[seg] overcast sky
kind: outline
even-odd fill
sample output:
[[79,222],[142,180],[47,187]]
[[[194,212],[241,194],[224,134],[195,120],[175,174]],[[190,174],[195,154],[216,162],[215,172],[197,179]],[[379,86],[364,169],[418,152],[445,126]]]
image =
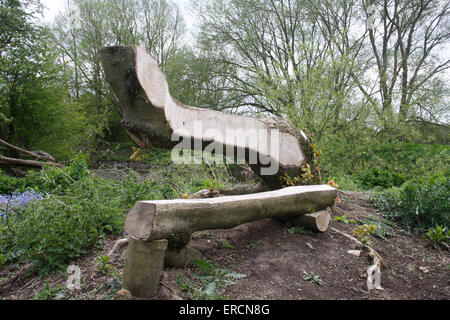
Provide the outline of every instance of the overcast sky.
[[[67,0],[41,0],[42,4],[46,7],[44,14],[43,22],[47,23],[52,22],[54,18],[59,12],[64,10]],[[185,21],[188,26],[195,23],[193,15],[188,13],[189,0],[173,0],[177,4],[184,16]]]
[[44,16],[43,21],[46,22],[52,22],[54,17],[58,14],[58,12],[64,9],[65,4],[66,0],[41,0],[42,3],[46,8],[44,12]]
[[[61,11],[64,10],[67,0],[40,0],[46,8],[44,12],[44,16],[42,20],[45,23],[51,23],[56,15]],[[187,28],[189,29],[196,25],[196,19],[189,8],[189,0],[174,0],[180,9],[184,17]],[[449,42],[439,53],[441,59],[450,59],[450,44]],[[449,78],[450,76],[450,69],[446,73]]]

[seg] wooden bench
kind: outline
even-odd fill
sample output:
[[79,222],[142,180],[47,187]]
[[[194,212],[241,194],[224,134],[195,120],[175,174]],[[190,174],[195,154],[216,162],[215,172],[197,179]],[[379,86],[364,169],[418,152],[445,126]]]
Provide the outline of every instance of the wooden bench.
[[330,212],[337,196],[337,190],[327,185],[293,187],[262,193],[206,199],[187,199],[155,201],[139,201],[129,213],[125,222],[125,232],[129,234],[130,238],[126,256],[123,280],[123,288],[129,291],[134,297],[147,298],[154,296],[157,292],[162,272],[164,266],[182,266],[196,258],[200,258],[201,254],[196,250],[187,246],[190,242],[192,233],[205,230],[234,228],[244,223],[272,218],[290,222],[296,225],[304,225],[321,232],[325,232],[331,219]]

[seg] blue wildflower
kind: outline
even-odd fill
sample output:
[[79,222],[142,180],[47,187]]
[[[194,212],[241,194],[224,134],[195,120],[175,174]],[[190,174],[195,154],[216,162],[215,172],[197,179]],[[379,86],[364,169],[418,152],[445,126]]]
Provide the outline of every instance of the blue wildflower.
[[34,202],[43,200],[45,196],[41,193],[39,193],[32,189],[27,189],[24,193],[17,192],[10,195],[0,195],[0,218],[6,218],[6,215],[11,213],[20,212],[28,205]]

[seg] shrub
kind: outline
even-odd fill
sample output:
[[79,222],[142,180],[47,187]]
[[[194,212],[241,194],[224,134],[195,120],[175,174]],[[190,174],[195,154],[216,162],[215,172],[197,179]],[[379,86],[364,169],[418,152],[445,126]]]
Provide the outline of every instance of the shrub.
[[37,171],[30,171],[28,175],[21,179],[5,175],[0,173],[0,194],[9,195],[16,191],[21,192],[32,189],[38,192],[57,193],[64,193],[68,188],[79,180],[89,175],[88,165],[85,155],[79,154],[71,161],[69,165],[63,168],[57,168],[50,166],[46,166],[43,170]]
[[53,193],[63,193],[71,186],[81,179],[89,175],[88,167],[85,155],[79,154],[71,161],[69,166],[62,168],[57,168],[49,166],[40,171],[36,171],[32,172],[24,178],[19,181],[19,190],[24,190],[31,187],[37,191],[41,191]]
[[418,229],[423,231],[438,225],[449,227],[450,223],[450,207],[449,203],[450,185],[450,177],[434,177],[423,180],[408,181],[401,188],[396,187],[389,189],[377,195],[374,199],[375,204],[385,217],[399,222],[409,230]]
[[376,167],[366,170],[362,171],[355,175],[355,179],[358,183],[360,185],[365,188],[370,189],[377,187],[387,188],[394,187],[398,187],[402,185],[408,178],[404,175],[399,173],[383,170]]
[[18,187],[19,183],[19,179],[6,175],[5,175],[0,172],[0,194],[10,194],[14,192]]

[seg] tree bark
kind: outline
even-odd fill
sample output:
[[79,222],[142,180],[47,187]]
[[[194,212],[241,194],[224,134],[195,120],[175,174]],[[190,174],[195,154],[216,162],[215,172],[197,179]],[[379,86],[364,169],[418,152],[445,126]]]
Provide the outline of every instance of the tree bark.
[[168,239],[172,248],[181,248],[189,242],[193,232],[205,230],[220,229],[228,229],[249,222],[271,218],[286,218],[300,216],[308,213],[320,211],[332,206],[337,196],[337,190],[327,185],[311,186],[291,187],[275,191],[246,195],[208,199],[157,201],[143,201],[137,202],[133,209],[129,212],[125,222],[125,232],[140,240],[149,241],[164,239]]

